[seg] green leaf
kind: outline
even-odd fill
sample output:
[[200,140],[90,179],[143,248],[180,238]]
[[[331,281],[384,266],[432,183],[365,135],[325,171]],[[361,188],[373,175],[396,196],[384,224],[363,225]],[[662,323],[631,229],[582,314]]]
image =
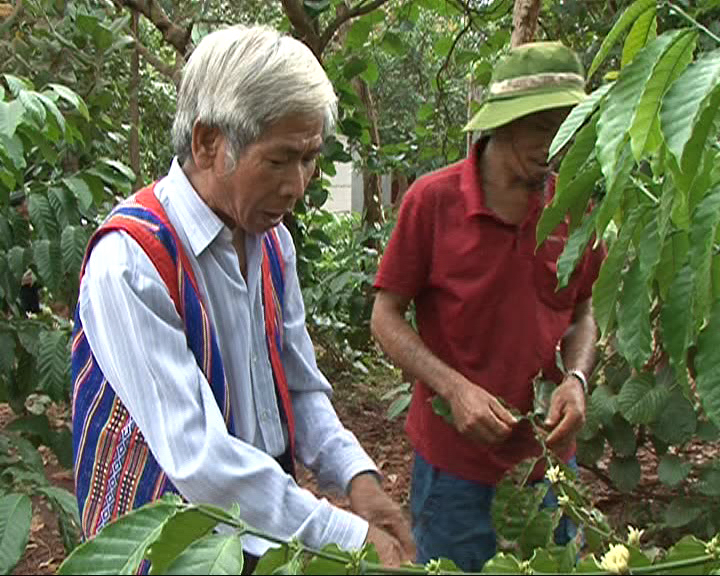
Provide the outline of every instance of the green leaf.
[[8,103],[4,102],[0,102],[0,133],[9,138],[13,137],[18,126],[22,121],[25,109],[21,102],[14,100]]
[[106,158],[101,160],[101,162],[113,170],[120,173],[121,176],[125,179],[128,184],[134,182],[136,177],[134,171],[129,167],[123,163],[116,160]]
[[598,123],[597,154],[610,190],[617,173],[616,165],[624,144],[628,137],[628,127],[633,125],[637,107],[640,102],[646,85],[659,59],[677,40],[678,36],[686,33],[684,29],[664,34],[653,41],[640,51],[629,65],[622,70],[602,109]]
[[694,409],[691,403],[685,397],[682,392],[676,389],[672,394],[665,407],[661,412],[652,426],[654,433],[664,442],[670,445],[681,445],[691,440],[696,429],[697,423],[697,417]]
[[344,64],[343,70],[343,74],[345,78],[349,80],[360,74],[366,70],[368,66],[368,61],[365,59],[357,57],[353,57]]
[[408,408],[412,399],[412,394],[408,393],[404,393],[395,398],[395,399],[390,405],[387,410],[387,418],[390,420],[394,420]]
[[524,573],[522,568],[518,560],[514,556],[500,552],[486,562],[482,570],[482,574],[520,574]]
[[[303,572],[306,575],[334,575],[346,572],[346,566],[351,560],[350,554],[346,551],[341,549],[335,544],[323,546],[322,551],[344,559],[341,563],[328,559],[315,556],[309,561]],[[268,551],[261,559],[254,572],[256,574],[268,574],[273,572],[270,568],[269,564],[263,563],[268,555],[273,554],[275,559],[275,566],[285,564],[288,551],[283,548],[276,548]],[[447,564],[452,562],[446,559],[441,559],[442,569],[451,570]]]
[[41,388],[54,400],[59,402],[65,399],[70,387],[70,361],[68,337],[65,333],[58,331],[44,331],[39,336],[38,369],[41,375],[40,384]]
[[573,272],[577,264],[585,253],[585,249],[594,231],[594,227],[596,211],[594,211],[586,217],[580,227],[575,229],[570,236],[564,249],[557,261],[558,289],[566,287]]
[[602,335],[606,336],[614,323],[615,319],[615,309],[618,297],[620,293],[621,275],[627,254],[628,247],[643,213],[647,209],[643,206],[638,206],[630,214],[625,223],[621,228],[618,237],[611,246],[607,257],[600,270],[598,278],[593,287],[592,294],[595,319]]
[[[50,115],[55,121],[61,133],[64,134],[66,129],[65,119],[52,98],[45,94],[41,93],[35,93],[35,97],[39,100],[50,114]],[[49,93],[53,96],[56,96],[52,93]]]
[[71,275],[73,278],[78,276],[83,262],[85,250],[88,240],[86,234],[85,229],[80,226],[69,226],[63,230],[61,238],[61,246],[63,261],[63,266],[67,274]]
[[171,502],[163,499],[130,512],[104,527],[96,536],[77,547],[66,559],[58,570],[58,574],[133,574],[144,558],[146,550],[160,535],[166,521],[178,512],[178,501]]
[[77,500],[74,494],[62,488],[55,486],[44,486],[37,489],[49,499],[66,514],[67,514],[77,527],[80,527],[80,521]]
[[59,242],[44,239],[34,242],[33,247],[33,259],[37,267],[41,280],[54,294],[59,290],[62,274],[62,254]]
[[715,462],[711,462],[710,465],[706,465],[699,475],[699,491],[703,494],[709,496],[716,497],[720,496],[720,470]]
[[607,226],[612,219],[622,202],[633,164],[633,160],[629,140],[625,139],[622,151],[613,169],[609,180],[606,180],[607,193],[600,203],[596,220],[596,236],[601,239]]
[[21,91],[26,90],[32,90],[33,87],[31,83],[24,79],[10,74],[4,74],[3,76],[5,79],[12,94],[17,97]]
[[599,384],[593,391],[590,398],[590,408],[596,413],[598,418],[603,425],[609,425],[611,422],[617,410],[617,397],[607,385],[603,384]]
[[[672,528],[679,528],[688,524],[697,518],[703,511],[701,506],[699,506],[696,499],[686,498],[677,498],[671,502],[665,511],[664,518],[667,525]],[[695,570],[693,574],[697,573]]]
[[649,136],[653,130],[657,131],[660,127],[659,116],[663,96],[671,85],[679,76],[692,60],[697,34],[694,30],[686,30],[676,36],[656,65],[649,80],[645,86],[630,129],[631,140],[634,157],[638,161],[642,158],[646,150]]
[[400,35],[393,32],[386,32],[383,38],[382,44],[382,48],[394,56],[403,56],[406,52],[405,45]]
[[693,286],[694,275],[690,265],[686,264],[678,273],[668,289],[667,297],[662,307],[660,316],[664,347],[669,355],[674,368],[678,371],[684,370],[686,365],[687,349],[690,343],[693,320],[692,312]]
[[620,352],[636,369],[640,369],[648,360],[652,353],[652,334],[650,322],[650,308],[651,304],[649,288],[641,272],[639,262],[636,258],[624,278],[623,288],[619,303],[618,316],[617,345]]
[[13,367],[15,358],[15,339],[12,333],[8,331],[2,330],[0,332],[0,376],[7,375],[10,373]]
[[147,557],[151,563],[150,574],[164,574],[172,562],[195,541],[204,537],[212,531],[218,522],[194,508],[190,508],[179,512],[167,520],[158,538],[150,547],[147,552]]
[[[663,101],[661,112],[661,127],[669,150],[680,167],[684,167],[686,158],[690,153],[697,154],[697,150],[686,150],[688,144],[691,140],[696,130],[708,130],[707,122],[712,118],[703,117],[703,113],[712,100],[711,95],[720,82],[720,49],[705,54],[689,66],[685,71],[669,89]],[[702,116],[704,122],[698,122]]]
[[[538,247],[545,239],[565,217],[571,206],[581,202],[586,206],[588,198],[592,192],[592,183],[588,185],[584,180],[583,187],[572,186],[571,182],[580,178],[583,173],[592,169],[594,162],[587,161],[593,151],[596,135],[596,122],[594,121],[584,127],[579,133],[575,141],[563,159],[557,179],[553,200],[544,210],[537,227],[536,235]],[[599,177],[596,170],[592,170],[595,180]]]
[[377,82],[379,76],[379,72],[377,64],[374,60],[368,60],[368,65],[366,69],[361,73],[361,77],[371,86]]
[[45,122],[47,114],[42,102],[38,97],[36,92],[32,91],[21,91],[18,95],[18,100],[21,102],[29,116],[31,118],[36,122],[38,126],[42,126]]
[[32,505],[30,499],[27,495],[14,493],[0,497],[0,573],[9,574],[20,560],[24,553],[29,538],[32,515]]
[[628,493],[632,492],[639,482],[641,475],[641,470],[639,462],[636,458],[623,458],[613,457],[608,468],[609,474],[615,485],[621,492]]
[[666,454],[661,459],[658,466],[658,477],[663,484],[673,487],[681,483],[687,476],[692,468],[692,464],[676,455],[672,454]]
[[660,261],[662,245],[664,238],[661,234],[657,216],[653,214],[643,230],[641,234],[641,238],[638,247],[637,253],[640,264],[641,275],[642,274],[649,286],[652,279],[654,279],[655,271]]
[[657,36],[657,29],[656,6],[654,5],[642,13],[636,20],[627,36],[623,47],[621,63],[621,69],[630,63],[639,50],[643,48],[649,41]]
[[432,407],[433,411],[436,415],[440,416],[448,423],[452,425],[453,423],[453,418],[451,409],[449,403],[445,399],[440,396],[434,396],[431,402]]
[[631,457],[636,453],[637,441],[634,427],[619,415],[615,415],[610,425],[604,427],[605,435],[614,451],[618,456],[627,457]]
[[714,241],[720,221],[720,186],[718,186],[700,202],[695,210],[691,221],[690,240],[690,266],[694,273],[693,278],[695,289],[693,301],[694,309],[695,326],[699,327],[706,318],[710,308],[712,287],[711,268]]
[[42,194],[30,194],[28,198],[28,210],[31,222],[39,234],[41,238],[53,238],[58,236],[59,232],[56,220],[55,220],[52,209],[46,197]]
[[47,86],[56,93],[61,98],[67,102],[72,106],[88,121],[90,121],[90,117],[88,109],[83,99],[79,95],[69,88],[63,85],[51,83]]
[[[270,548],[260,559],[253,572],[253,574],[272,574],[281,573],[276,570],[287,563],[290,555],[289,548],[287,544],[280,545],[282,546]],[[332,572],[332,574],[336,574],[338,572]]]
[[82,214],[87,214],[88,211],[93,204],[93,194],[89,186],[85,180],[79,177],[67,177],[62,180],[63,183],[76,198]]
[[613,87],[614,83],[609,83],[599,87],[594,91],[582,102],[573,108],[568,116],[560,127],[553,140],[549,148],[548,159],[553,158],[558,152],[562,150],[573,137],[579,128],[581,128],[603,100],[608,91]]
[[544,548],[548,546],[552,539],[554,529],[556,524],[556,520],[562,513],[558,510],[542,509],[534,515],[528,523],[519,539],[519,543],[525,557],[530,557],[536,548]]
[[698,337],[697,344],[697,353],[695,359],[695,364],[697,372],[696,379],[697,390],[702,404],[709,418],[716,426],[720,426],[720,301],[715,301],[707,324]]
[[238,534],[214,534],[196,541],[186,548],[172,563],[164,574],[191,574],[230,575],[241,574],[243,565],[243,552],[241,539]]
[[[682,562],[704,556],[706,553],[706,544],[695,537],[691,535],[686,535],[671,548],[663,559],[664,563]],[[701,565],[690,566],[683,568],[675,568],[671,570],[667,570],[667,574],[683,575],[710,574],[714,563],[711,561]]]
[[637,20],[642,14],[656,6],[656,0],[638,0],[627,8],[605,37],[599,49],[592,62],[587,74],[587,79],[589,80],[608,55],[613,46],[618,40],[623,32]]
[[617,404],[623,416],[632,424],[647,424],[654,421],[667,402],[671,392],[666,386],[656,385],[653,377],[647,373],[641,373],[626,382],[617,397]]

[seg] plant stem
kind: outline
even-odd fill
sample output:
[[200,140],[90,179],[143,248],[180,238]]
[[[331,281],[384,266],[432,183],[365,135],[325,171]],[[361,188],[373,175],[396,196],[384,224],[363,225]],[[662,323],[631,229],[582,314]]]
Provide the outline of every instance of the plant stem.
[[720,38],[706,27],[697,21],[679,7],[675,5],[670,2],[667,2],[667,5],[671,11],[676,13],[681,16],[687,20],[699,29],[704,32],[713,39],[720,44]]

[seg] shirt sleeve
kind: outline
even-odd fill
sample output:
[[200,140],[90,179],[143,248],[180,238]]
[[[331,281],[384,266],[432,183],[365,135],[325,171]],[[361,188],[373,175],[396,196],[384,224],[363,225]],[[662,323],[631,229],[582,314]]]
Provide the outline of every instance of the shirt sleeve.
[[425,285],[431,268],[432,250],[432,239],[434,226],[432,217],[433,205],[433,198],[427,185],[421,179],[410,187],[403,199],[396,224],[382,258],[374,284],[376,288],[391,291],[412,299]]
[[334,487],[346,492],[353,477],[359,473],[368,471],[377,472],[377,467],[361,446],[354,434],[342,425],[330,401],[332,390],[327,380],[317,366],[314,348],[306,327],[304,305],[296,269],[296,254],[291,236],[283,226],[278,229],[285,265],[284,337],[283,362],[291,395],[295,420],[296,440],[296,453],[300,461],[314,473],[321,488]]
[[[91,253],[80,291],[80,315],[89,344],[102,371],[142,432],[154,457],[183,496],[192,502],[213,504],[228,509],[237,502],[244,522],[264,532],[283,539],[296,537],[309,546],[318,548],[334,541],[343,548],[361,547],[366,537],[368,526],[363,519],[331,505],[298,486],[269,455],[229,434],[211,390],[186,341],[183,322],[176,311],[167,289],[148,257],[135,241],[124,233],[113,232],[102,238]],[[253,539],[247,551],[261,555],[270,545]]]

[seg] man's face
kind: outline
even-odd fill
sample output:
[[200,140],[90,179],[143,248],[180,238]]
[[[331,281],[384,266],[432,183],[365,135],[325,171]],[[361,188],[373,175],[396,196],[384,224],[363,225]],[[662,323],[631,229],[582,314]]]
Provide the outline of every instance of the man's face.
[[[260,234],[280,223],[285,214],[292,211],[297,200],[302,198],[305,190],[314,172],[316,157],[321,152],[323,123],[322,119],[314,117],[288,117],[275,123],[255,142],[244,149],[232,172],[215,176],[212,188],[211,206],[227,220],[249,233]],[[224,158],[223,149],[217,157]]]
[[534,113],[520,118],[502,127],[496,131],[496,135],[500,137],[507,155],[508,165],[515,171],[518,178],[529,183],[541,182],[550,171],[547,158],[550,145],[559,128],[569,113],[570,108],[560,108]]

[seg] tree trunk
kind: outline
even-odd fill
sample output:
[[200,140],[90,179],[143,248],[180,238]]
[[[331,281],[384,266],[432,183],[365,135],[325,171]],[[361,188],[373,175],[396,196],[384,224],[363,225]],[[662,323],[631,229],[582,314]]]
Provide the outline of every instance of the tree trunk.
[[[139,145],[139,84],[140,80],[139,69],[139,50],[136,45],[131,55],[130,72],[129,103],[130,120],[129,151],[130,166],[134,172],[136,177],[133,189],[136,190],[140,187],[142,181]],[[132,28],[134,36],[138,37],[138,29],[139,17],[138,12],[132,11]]]
[[515,0],[513,14],[513,30],[511,38],[511,46],[515,47],[525,43],[533,42],[538,24],[538,18],[541,5],[541,0]]

